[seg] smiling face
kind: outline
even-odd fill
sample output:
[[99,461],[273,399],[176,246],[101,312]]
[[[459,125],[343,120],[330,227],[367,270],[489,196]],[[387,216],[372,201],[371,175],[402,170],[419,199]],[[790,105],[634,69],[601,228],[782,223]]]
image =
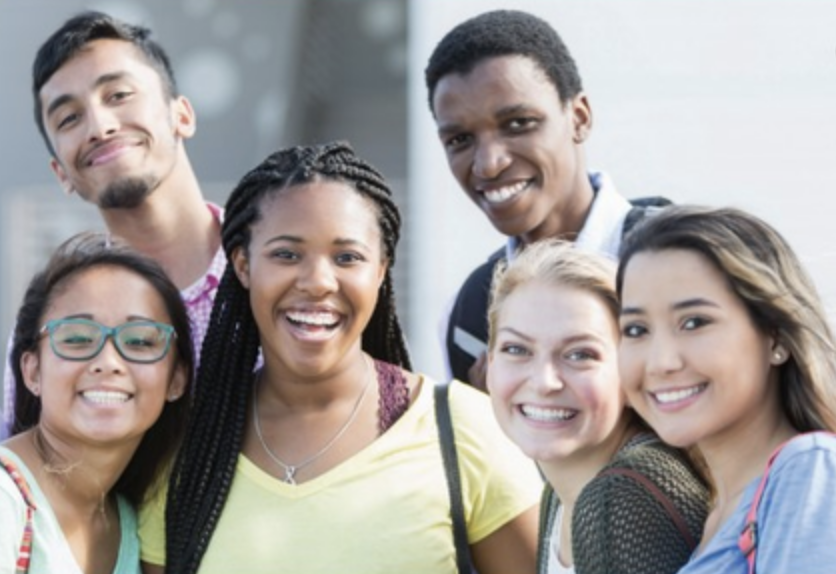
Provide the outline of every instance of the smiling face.
[[679,447],[711,444],[771,431],[782,416],[778,401],[778,386],[775,366],[787,360],[786,350],[757,328],[742,300],[732,289],[722,272],[702,254],[691,250],[669,249],[656,252],[640,252],[629,260],[623,278],[620,359],[622,380],[630,402],[666,442]]
[[530,457],[541,462],[583,460],[593,453],[611,456],[624,434],[617,431],[627,425],[624,397],[620,388],[616,354],[618,335],[616,322],[612,312],[599,297],[583,289],[534,281],[519,286],[503,302],[497,317],[495,342],[489,353],[488,386],[496,417],[506,434]]
[[239,250],[232,256],[236,273],[245,288],[249,289],[250,300],[268,367],[300,378],[324,376],[345,365],[351,351],[360,351],[362,334],[374,311],[386,269],[382,253],[381,234],[374,205],[346,183],[324,180],[283,189],[261,200],[259,221],[251,228],[251,238],[247,251]]
[[519,236],[527,243],[569,232],[579,231],[594,196],[585,169],[582,146],[591,126],[591,111],[583,93],[563,104],[555,87],[533,59],[522,56],[503,56],[486,59],[465,75],[453,73],[441,78],[436,87],[433,104],[439,137],[445,149],[451,171],[464,191],[488,217],[496,229],[507,236]]
[[58,70],[44,85],[39,93],[46,133],[54,152],[51,166],[63,187],[102,208],[132,208],[138,205],[177,169],[187,168],[182,155],[182,140],[194,134],[194,116],[188,101],[181,97],[171,100],[167,97],[159,74],[132,44],[119,40],[103,39],[91,42]]
[[[182,368],[176,368],[176,351],[173,344],[166,356],[158,362],[143,364],[126,361],[118,352],[109,338],[100,353],[91,359],[80,361],[61,359],[51,350],[48,336],[42,336],[35,351],[24,353],[20,362],[26,386],[41,399],[42,410],[39,424],[45,435],[52,437],[51,444],[108,444],[118,442],[138,443],[147,429],[157,420],[168,397],[179,397],[187,380]],[[171,324],[163,299],[149,282],[135,273],[119,267],[99,266],[80,272],[55,289],[41,323],[56,319],[84,318],[112,327],[133,320],[146,320]]]

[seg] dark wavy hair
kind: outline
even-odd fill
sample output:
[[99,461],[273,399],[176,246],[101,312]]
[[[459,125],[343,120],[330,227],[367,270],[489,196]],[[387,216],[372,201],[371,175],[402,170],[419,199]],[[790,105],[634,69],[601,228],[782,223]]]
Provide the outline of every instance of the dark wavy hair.
[[133,45],[160,77],[165,96],[169,99],[175,98],[178,93],[176,79],[168,56],[161,46],[151,38],[151,31],[147,28],[126,23],[102,12],[92,11],[84,11],[69,19],[42,44],[37,53],[32,68],[32,89],[35,121],[50,153],[56,155],[46,132],[40,95],[41,89],[57,71],[86,47],[91,42],[103,39],[112,39],[124,41]]
[[433,99],[438,82],[445,76],[452,73],[466,75],[477,65],[487,58],[518,55],[530,58],[540,67],[555,88],[562,103],[568,102],[582,91],[582,81],[573,57],[557,32],[548,22],[532,14],[516,10],[497,10],[487,12],[462,22],[445,35],[435,48],[424,72],[430,110],[434,113]]
[[52,256],[44,270],[34,276],[27,289],[17,316],[10,358],[10,365],[15,381],[13,435],[35,427],[41,418],[41,401],[25,385],[21,365],[24,353],[37,351],[45,313],[55,298],[65,290],[72,279],[89,270],[102,267],[114,267],[132,272],[146,280],[161,297],[176,333],[175,344],[176,361],[185,371],[187,378],[184,394],[175,401],[166,401],[159,419],[148,429],[130,462],[112,489],[137,505],[169,464],[185,432],[194,367],[194,360],[189,319],[178,290],[157,262],[139,253],[104,233],[85,232],[73,237],[60,246]]
[[231,261],[235,251],[249,248],[252,227],[261,219],[262,205],[286,189],[322,180],[341,182],[372,202],[375,208],[388,267],[378,294],[377,304],[362,336],[362,348],[375,358],[410,369],[410,360],[396,311],[391,270],[400,233],[401,217],[382,174],[358,157],[346,142],[335,142],[330,144],[288,148],[274,153],[243,177],[228,199],[222,230],[222,241],[229,263],[218,288],[207,334],[203,345],[198,373],[194,415],[189,426],[186,440],[176,460],[169,487],[166,511],[166,538],[167,572],[192,573],[197,571],[228,496],[243,439],[259,349],[259,333],[250,305],[248,293],[236,277]]
[[779,367],[779,383],[780,403],[785,415],[796,430],[803,432],[822,430],[836,431],[836,345],[816,288],[788,243],[773,227],[755,216],[740,210],[729,208],[718,209],[694,206],[671,206],[644,220],[624,240],[617,277],[617,290],[621,296],[625,270],[633,256],[639,253],[678,249],[699,253],[711,262],[727,280],[729,286],[744,304],[755,325],[764,333],[772,334],[789,352],[789,359]]

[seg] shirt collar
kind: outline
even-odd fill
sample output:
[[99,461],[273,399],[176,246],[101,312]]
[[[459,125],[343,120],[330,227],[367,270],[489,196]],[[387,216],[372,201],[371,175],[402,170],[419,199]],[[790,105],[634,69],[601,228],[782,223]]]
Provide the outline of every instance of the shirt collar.
[[[588,176],[594,192],[594,196],[590,211],[576,240],[575,244],[578,248],[599,253],[616,259],[620,247],[623,223],[631,207],[630,203],[618,193],[610,178],[602,172],[591,172]],[[521,238],[514,236],[508,238],[506,245],[506,260],[511,261],[522,245]]]

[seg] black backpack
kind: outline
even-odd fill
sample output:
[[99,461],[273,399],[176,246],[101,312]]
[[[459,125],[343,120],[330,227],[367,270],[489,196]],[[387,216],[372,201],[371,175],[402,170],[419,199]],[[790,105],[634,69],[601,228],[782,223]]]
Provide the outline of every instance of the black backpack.
[[[468,371],[486,346],[488,338],[488,324],[487,315],[492,277],[497,264],[505,259],[506,252],[504,246],[491,255],[487,261],[475,269],[466,280],[457,294],[456,300],[450,315],[446,336],[446,349],[453,377],[469,384]],[[671,200],[661,197],[647,197],[629,200],[632,206],[625,219],[621,234],[626,235],[641,219],[667,205],[671,204]]]

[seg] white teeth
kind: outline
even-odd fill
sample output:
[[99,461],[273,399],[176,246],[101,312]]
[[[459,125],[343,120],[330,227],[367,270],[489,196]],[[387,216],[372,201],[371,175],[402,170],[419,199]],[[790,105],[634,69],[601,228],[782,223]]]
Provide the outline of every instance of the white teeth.
[[130,399],[130,395],[128,393],[117,391],[98,391],[92,390],[90,391],[85,391],[81,393],[84,398],[91,402],[99,404],[110,404],[123,403]]
[[667,404],[681,401],[697,394],[704,390],[705,386],[701,384],[693,387],[671,391],[658,392],[652,393],[657,401],[662,404]]
[[558,408],[546,408],[529,405],[521,405],[521,412],[527,417],[538,421],[547,422],[555,422],[568,420],[574,417],[578,411],[568,409]]
[[287,317],[292,321],[298,323],[315,326],[321,326],[330,327],[336,325],[340,318],[335,313],[325,312],[306,313],[302,312],[288,312]]
[[501,203],[522,192],[528,185],[528,181],[523,181],[514,185],[491,190],[484,190],[483,195],[489,203]]

